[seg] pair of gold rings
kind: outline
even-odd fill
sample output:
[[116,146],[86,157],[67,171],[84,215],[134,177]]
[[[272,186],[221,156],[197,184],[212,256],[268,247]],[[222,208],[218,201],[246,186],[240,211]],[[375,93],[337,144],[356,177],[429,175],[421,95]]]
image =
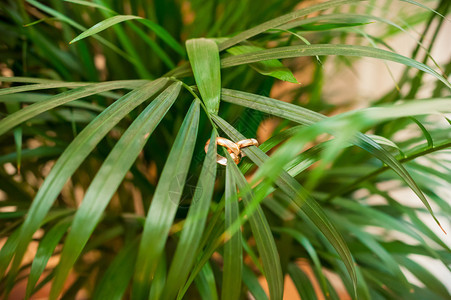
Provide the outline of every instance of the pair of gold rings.
[[[253,146],[258,146],[259,144],[257,140],[253,138],[249,139],[242,140],[235,143],[228,139],[221,137],[216,137],[216,144],[222,146],[226,147],[227,150],[233,160],[237,164],[240,162],[241,158],[245,156],[245,154],[241,152],[241,149],[246,147]],[[217,163],[223,165],[227,165],[227,158],[224,157],[218,154],[217,157]],[[210,144],[210,139],[206,143],[205,148],[204,148],[207,154],[209,142]]]

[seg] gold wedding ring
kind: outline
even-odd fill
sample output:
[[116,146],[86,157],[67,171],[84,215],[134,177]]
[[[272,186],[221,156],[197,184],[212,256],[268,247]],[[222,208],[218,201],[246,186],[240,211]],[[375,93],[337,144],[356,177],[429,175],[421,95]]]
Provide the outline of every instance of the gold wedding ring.
[[236,144],[240,149],[245,147],[254,146],[258,146],[259,144],[257,140],[253,138],[249,139],[247,139],[236,142]]
[[[239,141],[236,144],[240,149],[243,148],[251,146],[257,146],[257,148],[259,144],[257,140],[253,138],[249,139],[247,139]],[[241,154],[241,157],[245,157],[246,155],[243,151]]]
[[[237,164],[239,163],[241,159],[240,154],[240,149],[235,143],[230,140],[221,137],[217,137],[216,140],[216,144],[226,147],[227,150],[230,154],[235,163]],[[218,154],[217,157],[217,162],[222,165],[226,165],[227,163],[227,158],[224,157]],[[206,143],[204,149],[207,154],[208,148],[208,146],[210,142],[210,138]]]
[[[252,146],[258,146],[259,144],[257,140],[252,138],[239,141],[236,143],[232,142],[232,141],[222,137],[216,137],[216,144],[226,147],[226,148],[234,162],[237,164],[240,162],[241,158],[245,156],[245,154],[241,152],[241,148]],[[227,165],[227,158],[217,154],[217,163],[223,165]],[[210,138],[206,143],[204,148],[206,154],[207,153],[209,144],[210,142]]]

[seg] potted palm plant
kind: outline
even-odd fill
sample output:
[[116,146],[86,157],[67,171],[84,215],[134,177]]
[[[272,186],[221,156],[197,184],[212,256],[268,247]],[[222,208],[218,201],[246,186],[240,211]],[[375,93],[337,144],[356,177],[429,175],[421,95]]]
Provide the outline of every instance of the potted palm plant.
[[[449,231],[451,166],[449,153],[451,132],[447,113],[451,113],[450,84],[446,78],[451,71],[449,57],[443,62],[436,62],[431,54],[448,24],[449,1],[369,1],[353,0],[311,1],[150,1],[68,0],[64,1],[8,0],[0,3],[1,56],[0,183],[1,248],[0,253],[0,289],[5,299],[88,299],[363,299],[451,299],[449,283],[451,256],[444,232]],[[388,66],[383,76],[389,76],[393,64],[403,68],[393,76],[389,90],[365,100],[350,94],[352,84],[340,87],[348,102],[333,105],[329,100],[330,70],[354,70],[359,61],[373,59]],[[401,55],[390,43],[398,36],[409,36],[415,45],[410,55]],[[429,269],[419,258],[427,259],[441,274]],[[287,293],[291,284],[295,295]]]

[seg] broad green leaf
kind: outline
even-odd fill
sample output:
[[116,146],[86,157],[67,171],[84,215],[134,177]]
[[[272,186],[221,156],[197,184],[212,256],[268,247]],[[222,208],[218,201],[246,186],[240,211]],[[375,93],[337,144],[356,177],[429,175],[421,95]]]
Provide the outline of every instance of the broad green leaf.
[[[185,220],[179,241],[173,258],[171,264],[165,288],[162,294],[162,299],[173,299],[179,290],[184,284],[195,261],[196,255],[203,232],[210,206],[211,199],[213,194],[214,183],[216,178],[216,143],[210,143],[207,155],[205,159],[197,185],[195,189],[189,212]],[[212,133],[211,140],[216,140],[216,134]]]
[[[255,70],[263,75],[271,76],[281,80],[297,84],[298,82],[289,68],[285,67],[279,60],[274,59],[272,60],[263,61],[255,63],[249,65]],[[256,46],[248,45],[238,45],[240,46],[235,46],[226,50],[228,52],[234,55],[249,53],[257,51],[262,50],[262,48]]]
[[[112,104],[85,128],[72,142],[57,161],[36,195],[30,207],[20,231],[20,243],[14,250],[16,251],[14,261],[10,271],[12,277],[14,277],[20,265],[25,252],[34,232],[38,230],[64,185],[88,155],[108,132],[134,108],[152,96],[157,92],[167,83],[167,79],[161,79],[147,84],[127,94]],[[0,265],[5,262],[0,256]],[[1,270],[0,278],[5,270]]]
[[[279,254],[270,227],[263,211],[261,208],[259,203],[255,201],[253,192],[243,175],[235,164],[231,163],[230,166],[233,176],[234,176],[244,204],[246,208],[246,216],[249,220],[253,236],[257,245],[258,251],[261,257],[264,273],[269,286],[270,296],[272,300],[282,299],[283,295],[283,277]],[[247,212],[253,206],[253,212]]]
[[[298,213],[307,218],[321,231],[338,253],[345,265],[351,277],[354,286],[356,286],[356,281],[355,268],[353,260],[349,250],[343,238],[333,225],[317,202],[307,194],[303,187],[292,177],[283,170],[278,177],[276,183],[280,188],[291,200]],[[224,120],[217,116],[211,115],[214,122],[235,142],[246,138]],[[270,158],[255,146],[244,148],[243,151],[254,163],[260,167]],[[267,194],[262,193],[262,197]]]
[[[225,188],[225,226],[226,230],[224,240],[223,269],[222,288],[221,299],[226,300],[233,300],[238,299],[241,292],[242,262],[241,230],[235,230],[232,234],[230,229],[235,222],[239,217],[239,210],[235,176],[232,172],[231,163],[228,163],[226,167]],[[229,162],[233,161],[229,155],[227,155],[227,161]]]
[[70,40],[70,44],[71,44],[78,41],[90,36],[94,35],[110,27],[121,22],[128,21],[126,20],[140,19],[141,17],[130,15],[117,15],[119,16],[114,16],[102,21],[98,23],[86,30],[71,41]]
[[198,129],[199,111],[199,100],[195,99],[188,112],[176,138],[168,157],[160,178],[149,209],[144,226],[144,230],[139,248],[138,256],[135,270],[132,294],[132,299],[143,299],[148,297],[150,285],[155,273],[159,259],[163,253],[170,228],[174,220],[175,215],[185,183],[186,178],[193,153]]
[[221,67],[225,68],[262,61],[273,59],[291,58],[305,56],[337,55],[346,56],[368,57],[391,61],[415,68],[431,75],[443,82],[448,88],[451,88],[451,84],[445,78],[430,67],[418,61],[396,53],[371,47],[352,45],[328,44],[318,44],[314,45],[299,45],[273,48],[224,58],[221,62]]
[[43,112],[47,111],[51,109],[69,102],[103,92],[115,89],[127,88],[134,87],[134,88],[139,87],[147,82],[144,80],[125,80],[123,81],[114,81],[95,84],[74,89],[54,96],[44,101],[36,103],[26,107],[15,113],[9,115],[0,121],[0,135],[2,135],[11,129],[20,124]]
[[225,41],[219,45],[219,50],[221,51],[268,30],[279,26],[299,18],[310,14],[315,12],[342,6],[348,4],[352,4],[362,2],[362,0],[338,0],[336,1],[329,1],[308,7],[298,10],[270,20],[250,29],[244,31]]
[[149,137],[175,101],[180,91],[181,83],[175,83],[164,91],[153,101],[145,109],[135,120],[123,134],[106,159],[90,185],[80,206],[75,215],[70,232],[66,239],[53,283],[50,295],[50,299],[56,299],[61,291],[69,272],[99,221],[106,207],[127,173],[146,143]]
[[221,87],[220,59],[217,45],[214,41],[202,38],[200,39],[191,39],[186,42],[186,46],[188,55],[193,72],[196,83],[203,101],[209,113],[214,114],[218,114],[220,99]]
[[135,239],[131,243],[124,246],[114,259],[96,286],[93,294],[92,299],[97,300],[109,299],[112,300],[118,300],[123,299],[123,296],[132,277],[137,254],[137,248],[139,240]]
[[52,255],[56,247],[65,233],[69,227],[73,218],[71,216],[60,221],[55,225],[45,234],[44,238],[40,241],[38,249],[32,263],[30,273],[27,284],[26,291],[26,300],[30,297],[36,284],[44,271],[48,261]]

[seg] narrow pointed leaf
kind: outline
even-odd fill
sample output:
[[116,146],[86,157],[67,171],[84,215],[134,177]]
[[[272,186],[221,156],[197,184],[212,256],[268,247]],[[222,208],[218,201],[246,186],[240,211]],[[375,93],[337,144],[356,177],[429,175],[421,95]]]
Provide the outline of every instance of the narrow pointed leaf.
[[[221,236],[224,232],[223,220],[222,216],[223,212],[223,204],[222,207],[216,211],[213,217],[212,216],[213,222],[209,223],[201,243],[201,246],[203,250],[198,256],[197,261],[186,282],[182,290],[180,290],[177,296],[177,300],[180,300],[184,298],[185,294],[192,283],[198,275],[208,263],[209,260],[212,256],[215,251],[222,246],[223,240]],[[225,203],[222,200],[221,203]],[[220,222],[219,224],[216,222]]]
[[6,241],[2,246],[0,250],[0,280],[3,276],[3,275],[7,269],[14,255],[15,251],[16,248],[19,243],[20,237],[20,227],[13,232],[11,233]]
[[404,154],[398,145],[397,145],[392,141],[382,136],[369,134],[366,134],[366,136],[372,140],[380,145],[384,145],[395,149],[403,156],[404,156]]
[[[167,79],[161,79],[149,83],[127,94],[115,102],[107,108],[102,113],[80,132],[60,157],[57,161],[49,174],[40,188],[31,205],[20,231],[20,242],[17,246],[13,265],[11,269],[12,277],[14,277],[19,267],[25,252],[34,232],[39,229],[43,221],[64,185],[88,155],[108,132],[134,108],[152,96],[162,88],[167,83]],[[0,256],[0,267],[4,262]],[[0,277],[3,275],[3,270],[1,270]]]
[[[151,30],[164,41],[172,48],[180,54],[180,55],[185,56],[185,52],[183,47],[162,27],[156,23],[144,18],[137,17],[131,19],[137,19],[147,27]],[[65,0],[65,1],[77,4],[96,8],[107,11],[114,14],[118,14],[109,8],[99,4],[87,1],[81,0]],[[141,29],[131,24],[132,29],[136,31],[143,39],[151,40]],[[155,43],[154,46],[160,47]],[[165,55],[163,52],[161,54]]]
[[[270,98],[238,91],[222,89],[221,98],[225,101],[247,107],[297,122],[306,125],[311,125],[327,118],[327,117],[299,106]],[[413,179],[401,163],[389,152],[382,147],[369,137],[361,133],[357,133],[350,142],[370,153],[386,164],[401,177],[420,199],[426,207],[438,225],[443,229],[434,214],[425,196]],[[413,103],[406,103],[405,108],[393,110],[380,108],[372,108],[362,112],[361,119],[371,125],[371,120],[376,120],[381,118],[388,119],[396,117],[402,117],[410,114],[421,113],[425,114],[439,111],[448,112],[451,107],[449,99],[437,99],[432,106],[431,100],[425,101],[417,101]],[[334,134],[334,130],[329,130],[329,133]]]
[[[17,173],[20,174],[21,167],[22,151],[22,142],[23,134],[22,127],[19,127],[15,129],[13,133],[14,137],[14,141],[16,146],[16,163]],[[19,103],[6,103],[6,108],[8,113],[11,114],[21,109],[21,107]]]
[[309,255],[312,261],[320,283],[322,290],[327,297],[329,294],[326,278],[323,272],[323,268],[317,253],[315,249],[308,239],[298,231],[294,229],[290,228],[278,228],[277,231],[289,234],[303,246]]
[[300,299],[317,299],[317,297],[314,289],[309,277],[296,265],[292,263],[290,263],[288,267],[288,273],[293,281],[300,297],[302,298]]
[[338,55],[347,56],[368,57],[391,61],[415,68],[431,75],[443,82],[448,88],[451,88],[451,84],[445,78],[430,67],[418,61],[396,53],[371,47],[352,45],[324,44],[317,44],[313,45],[300,45],[274,48],[229,57],[222,59],[221,63],[221,67],[224,68],[273,59],[291,58],[305,56]]
[[104,6],[97,3],[89,2],[91,1],[79,0],[63,0],[66,2],[82,5],[94,8],[96,8],[107,11],[111,13],[115,13],[112,10]]
[[86,30],[71,41],[70,40],[70,44],[78,41],[98,33],[116,24],[129,20],[136,19],[140,19],[141,17],[130,15],[117,15],[119,16],[114,16],[104,20],[98,23]]
[[156,23],[151,21],[151,20],[141,18],[141,19],[137,20],[140,22],[151,30],[159,37],[169,46],[179,54],[184,58],[186,54],[184,49],[172,36],[168,31]]
[[200,39],[192,39],[187,41],[186,44],[187,52],[193,72],[195,80],[202,98],[209,113],[216,114],[218,113],[219,107],[221,88],[220,59],[217,44],[212,40],[202,38]]
[[[338,232],[317,202],[307,194],[303,187],[292,177],[283,170],[275,181],[279,188],[291,199],[292,204],[296,206],[298,214],[307,217],[320,230],[337,252],[343,261],[351,277],[354,286],[356,286],[356,276],[354,263],[350,252],[341,234]],[[217,125],[235,142],[246,138],[235,129],[235,128],[219,117],[213,115],[212,118]],[[256,165],[261,166],[270,158],[255,146],[242,149],[246,154]]]
[[72,88],[86,86],[92,85],[89,83],[65,82],[59,82],[55,83],[51,82],[53,83],[42,83],[26,85],[0,89],[0,96],[5,95],[24,92],[31,91],[48,89],[61,88]]
[[[298,82],[289,68],[285,67],[279,60],[274,59],[272,60],[268,60],[255,63],[249,65],[256,71],[263,75],[271,76],[278,79],[289,82],[298,84]],[[257,51],[262,50],[262,48],[250,45],[239,45],[228,49],[227,52],[228,52],[234,55],[249,53]]]
[[45,234],[44,238],[40,241],[38,249],[34,258],[32,264],[30,272],[28,279],[26,290],[26,300],[30,297],[36,284],[44,271],[48,261],[52,255],[56,247],[65,233],[69,227],[73,217],[63,219],[54,226]]
[[243,265],[243,283],[247,286],[249,291],[256,300],[268,300],[268,297],[263,289],[260,284],[257,277],[250,268],[245,265]]
[[[210,209],[210,204],[213,193],[214,184],[216,177],[216,143],[210,143],[208,150],[197,185],[195,189],[189,212],[186,218],[177,247],[176,251],[172,260],[164,292],[162,294],[162,299],[173,299],[179,290],[184,284],[195,261],[196,255],[205,225],[207,216]],[[216,136],[213,132],[210,140],[215,140]]]
[[[29,77],[13,76],[10,77],[0,76],[0,82],[10,82],[29,83],[61,83],[64,81],[50,79],[38,78]],[[72,82],[70,83],[75,83],[76,85],[76,82]]]
[[321,114],[294,104],[282,101],[259,95],[257,95],[240,91],[222,88],[221,93],[221,100],[238,105],[243,106],[282,118],[291,120],[304,125],[310,125],[320,121],[328,117]]
[[121,300],[133,275],[134,267],[136,260],[137,252],[137,248],[139,240],[135,239],[132,243],[125,245],[115,258],[103,275],[97,285],[96,285],[92,299],[97,300],[109,299],[112,300]]
[[175,68],[175,64],[168,55],[160,46],[157,42],[152,39],[146,32],[134,24],[130,22],[129,26],[139,35],[143,42],[144,42],[149,45],[149,46],[166,65],[171,69]]
[[319,11],[341,6],[343,5],[357,3],[362,2],[362,0],[338,0],[334,1],[329,1],[308,7],[295,11],[273,19],[263,23],[250,29],[246,30],[223,42],[218,46],[221,51],[268,30],[279,26],[301,17],[306,16],[312,13]]
[[397,256],[396,260],[407,269],[419,280],[430,290],[439,295],[444,299],[451,298],[451,294],[448,290],[446,286],[436,277],[437,275],[431,272],[418,263],[411,259],[406,256]]
[[[89,30],[83,26],[67,16],[60,12],[35,0],[25,0],[32,5],[53,16],[59,20],[66,23],[75,28],[82,31]],[[119,48],[119,47],[105,39],[95,34],[93,37],[116,53],[121,56],[128,61],[136,65],[140,63],[128,54]]]
[[433,139],[429,132],[428,131],[420,121],[415,118],[412,117],[411,119],[415,122],[422,132],[426,139],[428,144],[428,147],[433,148],[434,146]]
[[[223,270],[222,291],[222,295],[221,299],[226,300],[232,300],[239,299],[241,289],[242,257],[241,232],[240,230],[235,230],[232,235],[229,230],[239,217],[239,211],[235,177],[231,169],[230,162],[226,167],[225,206],[225,228],[226,226],[223,260]],[[228,163],[229,162],[233,161],[230,156],[227,156]]]
[[11,129],[20,124],[43,112],[72,101],[110,90],[123,88],[138,87],[146,83],[144,80],[126,80],[122,81],[115,81],[100,83],[82,87],[56,95],[44,101],[36,103],[26,107],[15,113],[9,115],[0,121],[0,135],[2,135]]
[[371,234],[367,233],[341,216],[337,214],[335,217],[338,222],[346,231],[351,233],[377,257],[384,266],[384,268],[394,276],[399,284],[405,286],[405,288],[410,289],[411,285],[407,280],[397,263],[390,253],[383,248]]
[[164,252],[163,252],[158,262],[158,264],[155,273],[154,279],[153,279],[149,295],[149,299],[159,299],[161,298],[165,283],[166,282],[167,270],[166,256]]
[[200,295],[201,295],[202,300],[215,300],[219,299],[216,287],[216,283],[214,274],[211,265],[207,262],[203,267],[195,279],[195,283]]
[[[184,56],[185,52],[183,48],[180,45],[165,29],[154,22],[150,20],[137,16],[131,15],[117,15],[102,21],[98,23],[86,30],[75,38],[70,42],[71,44],[78,41],[90,36],[94,35],[112,26],[119,23],[130,20],[137,20],[153,31],[158,36],[164,41],[172,48],[176,51],[181,55]],[[78,1],[73,3],[86,5],[85,1]],[[109,10],[109,9],[99,5],[97,5],[96,8],[105,9]]]
[[132,299],[146,299],[149,295],[149,290],[151,281],[155,274],[159,259],[163,252],[170,228],[174,220],[175,215],[185,183],[186,178],[193,153],[198,129],[199,111],[199,101],[195,99],[188,112],[176,138],[168,157],[160,178],[145,221],[143,234],[139,249],[133,285]]
[[[26,93],[24,94],[20,93],[18,94],[4,95],[0,97],[0,102],[5,103],[35,103],[44,101],[52,97],[52,95],[45,94],[39,93]],[[66,107],[71,107],[85,109],[101,113],[105,108],[97,104],[90,103],[82,100],[75,100],[62,105]]]
[[164,91],[153,101],[145,109],[135,120],[123,134],[106,159],[90,185],[82,202],[74,218],[69,235],[66,240],[57,269],[50,294],[50,299],[56,299],[60,292],[65,282],[69,272],[95,228],[101,217],[104,210],[120,184],[146,143],[149,137],[172,105],[175,101],[180,91],[181,83],[175,83]]
[[257,246],[258,251],[261,257],[265,277],[268,283],[270,294],[270,298],[273,300],[282,299],[283,295],[283,276],[278,251],[270,227],[263,211],[259,203],[254,203],[254,195],[249,185],[243,175],[235,164],[230,164],[230,168],[232,169],[232,173],[236,180],[243,201],[246,208],[247,209],[255,206],[255,210],[251,213],[247,214],[250,224],[253,236]]

